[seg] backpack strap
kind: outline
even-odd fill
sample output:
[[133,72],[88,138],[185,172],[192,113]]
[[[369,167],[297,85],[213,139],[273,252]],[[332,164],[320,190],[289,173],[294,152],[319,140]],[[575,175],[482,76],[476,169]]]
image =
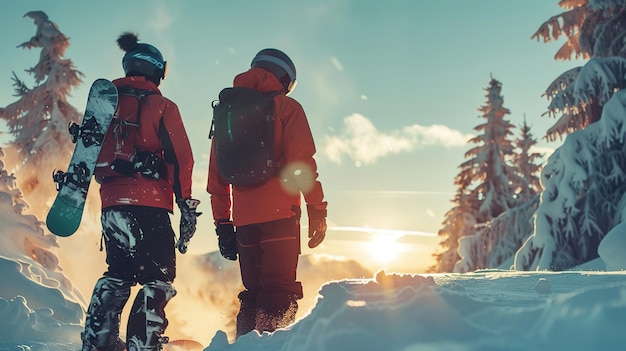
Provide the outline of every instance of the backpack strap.
[[[119,96],[126,96],[135,98],[138,102],[137,119],[136,117],[137,122],[136,126],[140,125],[140,121],[141,113],[143,98],[150,95],[155,95],[160,93],[152,90],[138,89],[131,86],[122,86],[118,88],[118,92]],[[126,122],[124,122],[130,124],[132,123]]]

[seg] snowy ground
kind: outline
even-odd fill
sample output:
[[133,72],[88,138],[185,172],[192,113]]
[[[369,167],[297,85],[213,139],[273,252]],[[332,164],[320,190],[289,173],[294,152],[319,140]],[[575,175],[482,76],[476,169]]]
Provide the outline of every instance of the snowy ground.
[[626,273],[586,272],[581,271],[560,273],[496,271],[428,276],[409,276],[378,274],[374,280],[346,280],[327,284],[320,291],[321,297],[312,312],[289,329],[269,335],[248,334],[230,346],[225,344],[223,335],[218,334],[206,350],[399,350],[412,351],[445,350],[449,351],[484,350],[622,350],[626,341]]
[[[329,282],[321,287],[316,305],[294,325],[287,329],[264,335],[252,333],[229,345],[224,332],[218,331],[205,350],[302,350],[393,350],[414,351],[442,350],[451,351],[480,350],[621,350],[626,342],[626,271],[517,272],[502,270],[489,270],[463,274],[403,275],[380,272],[372,279],[352,279]],[[27,306],[28,301],[18,297],[12,301],[0,300],[0,350],[59,350],[78,349],[76,336],[81,330],[76,324],[50,323],[50,316]],[[595,269],[603,264],[599,259],[595,266],[589,266],[585,269]]]

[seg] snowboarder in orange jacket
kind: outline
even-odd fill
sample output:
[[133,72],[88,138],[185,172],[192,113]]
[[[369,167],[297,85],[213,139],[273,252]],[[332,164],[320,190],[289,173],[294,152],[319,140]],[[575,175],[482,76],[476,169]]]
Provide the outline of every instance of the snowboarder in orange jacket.
[[287,326],[293,322],[298,307],[297,300],[303,298],[302,285],[295,279],[300,249],[300,230],[301,196],[306,200],[309,220],[309,247],[317,246],[324,238],[326,230],[326,203],[321,184],[318,180],[317,166],[313,157],[316,151],[311,131],[303,108],[296,100],[287,96],[296,85],[296,69],[290,58],[282,51],[275,49],[263,49],[252,60],[251,68],[235,77],[233,86],[249,88],[266,93],[279,92],[273,97],[274,107],[274,163],[281,165],[276,175],[260,185],[252,187],[233,186],[219,173],[215,155],[215,140],[212,144],[207,189],[211,196],[212,209],[221,254],[227,259],[236,260],[238,255],[244,290],[239,293],[240,309],[237,318],[237,338],[253,330],[261,332]]

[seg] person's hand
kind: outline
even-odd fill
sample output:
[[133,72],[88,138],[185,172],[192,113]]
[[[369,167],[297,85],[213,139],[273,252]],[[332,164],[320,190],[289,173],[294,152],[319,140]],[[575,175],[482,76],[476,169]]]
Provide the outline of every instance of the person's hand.
[[325,202],[319,205],[307,204],[307,210],[309,221],[308,234],[309,240],[308,244],[309,248],[315,248],[324,240],[327,228],[326,220],[327,212],[326,207],[327,203]]
[[176,246],[180,253],[185,254],[187,251],[188,245],[196,230],[197,221],[197,217],[201,215],[201,212],[197,212],[197,208],[200,203],[199,200],[189,198],[177,201],[177,203],[181,213],[180,224],[180,233]]
[[237,260],[237,256],[238,252],[234,226],[231,220],[225,219],[220,219],[216,221],[216,232],[218,239],[218,244],[221,255],[225,258],[229,260]]

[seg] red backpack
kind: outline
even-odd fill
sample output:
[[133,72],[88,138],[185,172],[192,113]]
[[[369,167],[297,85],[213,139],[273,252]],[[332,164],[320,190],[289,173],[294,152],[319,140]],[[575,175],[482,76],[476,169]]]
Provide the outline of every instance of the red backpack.
[[145,97],[150,95],[159,94],[156,91],[136,89],[130,86],[123,86],[118,88],[118,93],[120,97],[120,105],[125,97],[137,100],[137,107],[129,110],[127,114],[122,116],[120,114],[119,108],[114,117],[105,136],[102,147],[95,166],[94,175],[98,182],[102,182],[105,178],[110,177],[130,176],[138,172],[137,167],[138,156],[136,152],[135,143],[136,136],[139,129],[142,109]]

